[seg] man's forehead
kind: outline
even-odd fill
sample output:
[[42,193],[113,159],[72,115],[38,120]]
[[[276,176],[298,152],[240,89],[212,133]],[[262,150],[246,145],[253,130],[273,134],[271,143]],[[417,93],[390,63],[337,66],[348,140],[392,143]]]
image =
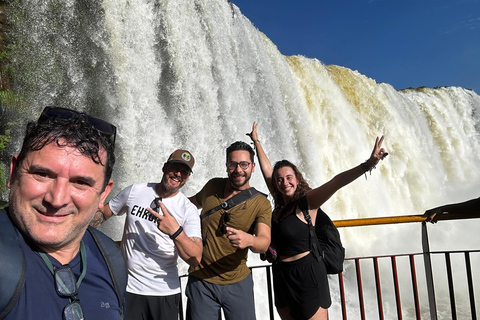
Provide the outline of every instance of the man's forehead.
[[58,145],[55,141],[46,145],[41,150],[32,150],[26,154],[25,161],[32,163],[47,163],[53,166],[68,165],[77,165],[81,169],[90,171],[95,170],[93,171],[101,170],[102,174],[105,170],[106,156],[106,152],[104,149],[100,149],[99,154],[102,163],[95,162],[90,155],[83,154],[79,149],[69,145]]
[[237,158],[245,159],[249,160],[250,158],[250,154],[248,151],[244,150],[236,150],[229,153],[228,158],[231,159]]

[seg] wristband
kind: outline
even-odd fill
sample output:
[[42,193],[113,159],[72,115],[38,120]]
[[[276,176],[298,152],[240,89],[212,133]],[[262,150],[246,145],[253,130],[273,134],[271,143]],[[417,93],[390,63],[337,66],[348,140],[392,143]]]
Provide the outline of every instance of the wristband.
[[369,160],[366,160],[366,161],[360,164],[360,166],[365,175],[366,180],[367,178],[366,172],[368,171],[371,175],[371,172],[372,170],[376,168],[375,166],[371,166],[369,163]]
[[361,163],[360,167],[361,166],[363,172],[366,173],[368,171],[370,171],[370,167],[368,163],[368,160],[366,161],[362,163]]
[[170,238],[170,239],[174,240],[183,230],[183,228],[181,225],[178,230],[176,232],[169,236]]

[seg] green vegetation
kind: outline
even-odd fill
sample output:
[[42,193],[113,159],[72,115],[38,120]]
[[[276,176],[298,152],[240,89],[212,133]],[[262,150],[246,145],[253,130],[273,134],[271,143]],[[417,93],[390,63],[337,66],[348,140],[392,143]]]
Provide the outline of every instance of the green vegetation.
[[4,87],[8,86],[8,81],[3,80],[10,78],[11,71],[8,65],[8,54],[4,51],[0,51],[0,78],[1,82],[0,91],[0,208],[5,205],[4,199],[6,195],[7,190],[6,186],[9,169],[10,158],[13,153],[12,137],[18,136],[25,120],[26,109],[21,96],[15,93],[10,89]]
[[[0,36],[0,130],[0,208],[4,207],[6,203],[7,190],[6,185],[9,172],[9,166],[12,154],[17,153],[15,137],[21,136],[28,113],[24,100],[21,95],[13,91],[11,85],[15,77],[15,72],[12,68],[11,60],[12,44],[2,36]],[[10,27],[9,23],[4,20],[5,8],[11,6],[14,2],[11,0],[0,0],[0,8],[2,11],[2,18],[0,31],[2,35],[9,32]]]

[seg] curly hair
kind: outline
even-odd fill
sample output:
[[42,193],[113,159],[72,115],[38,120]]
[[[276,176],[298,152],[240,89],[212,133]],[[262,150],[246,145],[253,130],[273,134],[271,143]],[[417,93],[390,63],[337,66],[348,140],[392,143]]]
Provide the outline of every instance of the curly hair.
[[[311,190],[311,188],[306,181],[303,176],[299,169],[294,164],[287,160],[283,160],[276,162],[273,168],[270,190],[274,190],[272,194],[274,201],[274,205],[273,216],[276,221],[283,218],[291,212],[291,210],[296,204],[299,199],[306,194],[307,191]],[[298,183],[297,187],[294,193],[292,201],[286,204],[281,193],[278,189],[277,184],[277,178],[278,170],[285,167],[289,167],[293,170]]]
[[[105,167],[105,179],[103,189],[104,189],[111,177],[115,161],[114,148],[114,142],[111,137],[104,134],[87,122],[85,115],[80,113],[68,119],[64,119],[57,117],[45,117],[41,118],[36,122],[32,121],[27,124],[26,131],[22,147],[17,160],[17,170],[21,167],[21,163],[30,152],[40,150],[47,145],[54,142],[60,147],[70,146],[75,148],[83,155],[90,157],[94,163],[99,164]],[[99,154],[101,149],[105,150],[107,154],[107,158],[104,164]]]

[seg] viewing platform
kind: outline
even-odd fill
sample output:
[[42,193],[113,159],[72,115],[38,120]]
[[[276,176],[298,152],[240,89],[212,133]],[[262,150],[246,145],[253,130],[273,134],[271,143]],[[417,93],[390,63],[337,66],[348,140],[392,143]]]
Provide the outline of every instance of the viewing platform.
[[[425,216],[421,215],[341,220],[333,221],[338,228],[364,227],[368,226],[402,224],[406,223],[417,224],[421,230],[421,252],[401,254],[393,254],[352,257],[346,257],[343,272],[337,275],[329,275],[329,282],[332,300],[332,304],[329,310],[329,319],[355,320],[376,319],[429,319],[433,320],[442,319],[469,319],[476,320],[480,294],[474,285],[480,281],[480,274],[471,270],[480,264],[480,243],[473,244],[477,249],[440,251],[430,251],[428,229],[438,227],[425,222]],[[266,300],[260,305],[256,303],[256,312],[258,320],[280,319],[274,305],[271,264],[250,267],[255,279],[266,279],[260,283],[255,280],[255,299]],[[472,215],[446,215],[438,216],[438,221],[471,219],[480,217]],[[185,319],[185,306],[182,305],[181,320]],[[188,275],[182,275],[181,280],[184,287]],[[384,241],[398,241],[398,238]],[[404,239],[411,242],[416,239]],[[218,319],[223,319],[221,312]],[[456,242],[455,237],[449,241]]]

